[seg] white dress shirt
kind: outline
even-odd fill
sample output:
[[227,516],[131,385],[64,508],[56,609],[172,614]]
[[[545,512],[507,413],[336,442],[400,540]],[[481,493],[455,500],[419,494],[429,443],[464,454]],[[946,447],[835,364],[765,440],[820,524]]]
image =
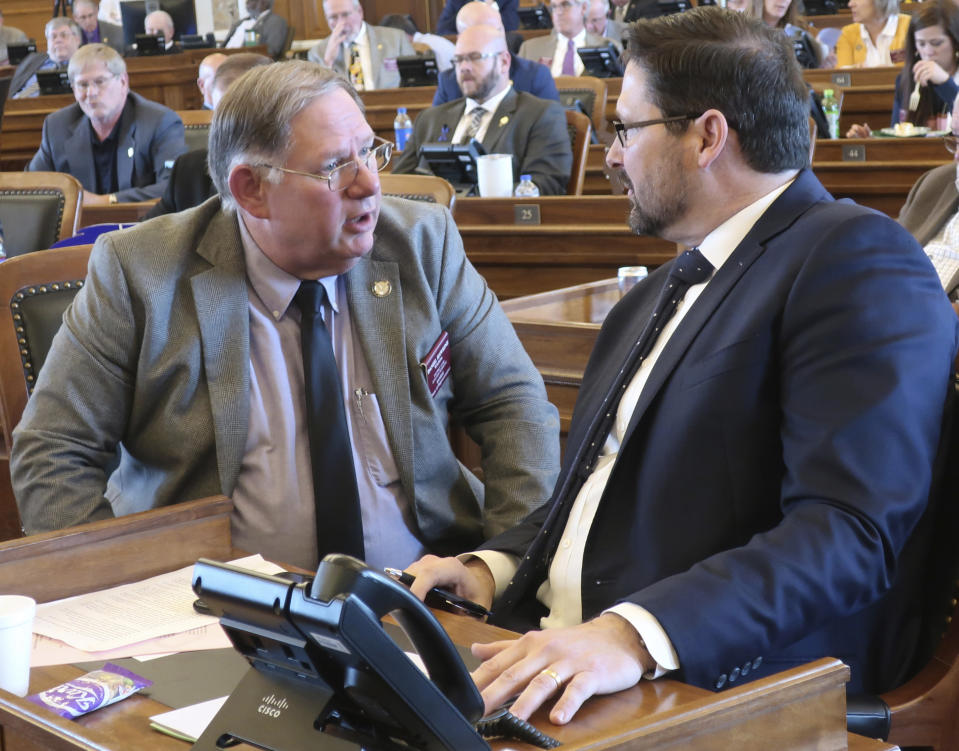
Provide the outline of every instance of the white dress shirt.
[[891,45],[895,37],[898,25],[898,14],[892,14],[887,19],[874,44],[864,24],[860,24],[860,29],[862,41],[867,51],[863,67],[889,66],[893,64],[891,60]]
[[478,106],[482,106],[485,111],[479,128],[474,136],[475,140],[482,142],[486,134],[494,114],[507,94],[512,90],[512,86],[507,86],[504,90],[481,103],[471,98],[466,97],[464,113],[454,131],[452,139],[452,144],[459,144],[471,121],[470,113]]
[[355,43],[358,49],[364,84],[362,90],[369,91],[376,89],[376,76],[372,64],[369,38],[367,32],[367,25],[365,21],[361,24],[360,30],[352,41],[343,42],[341,46],[341,54],[343,55],[344,67],[349,76],[350,50],[351,43]]
[[[549,614],[540,620],[541,629],[576,625],[582,622],[582,566],[588,535],[608,480],[617,459],[621,442],[646,382],[671,337],[708,284],[707,280],[702,283],[690,286],[675,312],[664,326],[649,355],[642,362],[619,403],[615,420],[596,465],[574,500],[565,528],[550,566],[548,577],[539,588],[536,597],[549,609]],[[773,190],[737,213],[707,235],[698,247],[717,272],[767,209],[791,183],[791,178],[787,183]],[[678,657],[667,635],[652,613],[633,603],[621,603],[606,610],[624,617],[635,627],[657,665],[656,671],[646,677],[654,678],[679,667]],[[481,558],[490,568],[496,583],[496,597],[501,594],[518,567],[518,558],[494,551],[479,551],[468,555]]]

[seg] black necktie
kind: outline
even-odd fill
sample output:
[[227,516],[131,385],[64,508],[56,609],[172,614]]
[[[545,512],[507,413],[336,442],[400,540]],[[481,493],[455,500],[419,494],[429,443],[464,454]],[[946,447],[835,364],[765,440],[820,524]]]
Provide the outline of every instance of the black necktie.
[[306,412],[316,511],[317,544],[319,559],[332,552],[346,553],[364,559],[362,522],[351,448],[338,370],[329,333],[323,321],[322,310],[327,297],[324,286],[316,281],[302,281],[294,300],[301,313],[301,342],[303,358]]
[[[520,599],[532,593],[530,583],[536,586],[548,573],[548,561],[561,537],[572,505],[586,479],[591,474],[615,419],[620,400],[642,363],[652,350],[661,331],[673,314],[689,287],[707,280],[714,268],[697,248],[682,253],[674,263],[651,316],[627,356],[619,372],[605,395],[601,407],[595,414],[561,487],[554,496],[551,507],[539,532],[524,556],[519,568],[495,607],[496,619],[507,618]],[[501,625],[509,621],[497,620]]]

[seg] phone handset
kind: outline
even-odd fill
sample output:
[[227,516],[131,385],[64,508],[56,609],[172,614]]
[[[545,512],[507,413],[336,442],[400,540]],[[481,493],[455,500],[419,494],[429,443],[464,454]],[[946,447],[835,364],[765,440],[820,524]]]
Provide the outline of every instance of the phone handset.
[[326,602],[346,592],[354,595],[370,610],[377,620],[388,614],[393,616],[407,635],[427,669],[430,679],[469,722],[474,724],[483,716],[483,700],[465,665],[448,635],[427,607],[405,587],[383,574],[370,568],[356,558],[342,554],[330,554],[320,564],[309,590],[309,598]]

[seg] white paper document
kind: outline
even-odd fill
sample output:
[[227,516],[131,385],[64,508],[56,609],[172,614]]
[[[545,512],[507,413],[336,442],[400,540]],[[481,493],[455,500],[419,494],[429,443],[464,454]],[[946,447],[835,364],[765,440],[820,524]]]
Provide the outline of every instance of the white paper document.
[[167,734],[195,743],[225,702],[228,697],[222,697],[158,714],[150,717],[151,727]]
[[[74,648],[88,652],[103,652],[174,634],[178,634],[217,623],[217,618],[196,613],[192,607],[196,596],[191,589],[193,566],[142,581],[37,606],[34,633],[64,642]],[[231,562],[236,565],[265,573],[277,573],[284,570],[257,555]]]

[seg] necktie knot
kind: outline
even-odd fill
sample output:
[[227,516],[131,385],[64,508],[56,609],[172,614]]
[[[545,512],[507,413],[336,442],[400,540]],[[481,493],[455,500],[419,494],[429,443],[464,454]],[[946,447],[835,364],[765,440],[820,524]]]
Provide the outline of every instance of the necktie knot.
[[317,281],[313,280],[303,280],[293,299],[294,304],[296,304],[301,313],[304,318],[309,317],[314,318],[322,313],[323,306],[327,300],[327,294],[323,285]]
[[697,247],[686,251],[678,257],[670,271],[670,276],[675,277],[689,285],[698,284],[707,280],[715,268],[703,255]]

